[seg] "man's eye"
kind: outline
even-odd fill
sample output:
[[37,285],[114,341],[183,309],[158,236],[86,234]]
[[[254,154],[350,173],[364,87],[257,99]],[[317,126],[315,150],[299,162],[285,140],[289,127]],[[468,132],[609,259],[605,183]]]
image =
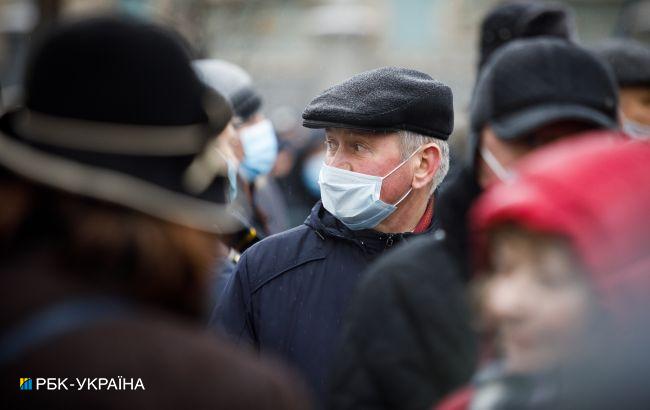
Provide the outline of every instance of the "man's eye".
[[325,145],[327,149],[328,150],[334,150],[336,147],[336,145],[334,141],[327,140],[325,141]]
[[361,144],[356,143],[352,145],[355,152],[360,152],[365,150],[365,147]]

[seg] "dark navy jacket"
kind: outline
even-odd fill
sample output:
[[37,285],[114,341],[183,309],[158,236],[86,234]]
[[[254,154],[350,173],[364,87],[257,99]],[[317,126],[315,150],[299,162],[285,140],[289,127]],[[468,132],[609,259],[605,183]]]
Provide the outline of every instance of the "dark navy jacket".
[[303,225],[267,238],[248,249],[242,256],[213,314],[212,324],[223,329],[241,343],[250,343],[262,352],[280,356],[301,371],[318,399],[322,402],[329,365],[338,340],[341,323],[352,293],[366,267],[381,254],[413,234],[386,234],[371,230],[351,231],[323,208],[319,201]]

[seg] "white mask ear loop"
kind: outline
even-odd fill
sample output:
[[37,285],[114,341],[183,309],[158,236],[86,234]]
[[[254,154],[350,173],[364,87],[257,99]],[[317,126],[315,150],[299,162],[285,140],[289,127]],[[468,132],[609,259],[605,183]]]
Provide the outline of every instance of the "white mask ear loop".
[[416,153],[420,151],[419,149],[416,149],[413,153],[409,155],[406,159],[399,164],[391,171],[389,173],[382,177],[382,180],[386,178],[392,174],[398,169],[411,159]]
[[512,172],[504,167],[494,156],[487,148],[483,147],[480,151],[481,156],[488,166],[501,181],[506,181],[511,180],[514,176]]
[[392,205],[396,207],[412,192],[413,188],[411,187],[397,202]]
[[[382,177],[382,181],[393,173],[412,158],[414,155],[420,151],[420,149],[417,149],[396,167],[384,177]],[[392,205],[396,207],[413,191],[412,185],[409,190],[396,202]]]

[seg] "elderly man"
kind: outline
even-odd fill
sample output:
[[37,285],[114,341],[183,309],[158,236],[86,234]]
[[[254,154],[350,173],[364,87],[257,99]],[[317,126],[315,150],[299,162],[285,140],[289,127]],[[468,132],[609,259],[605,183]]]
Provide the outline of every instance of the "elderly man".
[[467,308],[463,300],[463,283],[471,273],[471,261],[466,220],[469,207],[485,187],[499,180],[511,178],[511,169],[520,159],[540,146],[584,131],[617,128],[617,94],[611,71],[592,53],[561,39],[540,38],[514,41],[496,51],[482,70],[476,85],[470,115],[472,155],[469,162],[441,193],[436,210],[441,229],[431,236],[419,238],[374,263],[366,274],[350,307],[346,322],[342,329],[342,347],[334,362],[330,388],[330,409],[419,409],[426,408],[468,379],[473,371],[475,348],[470,329]]
[[418,71],[400,68],[387,67],[364,72],[323,92],[306,107],[303,114],[305,127],[326,129],[326,158],[319,180],[322,196],[303,225],[263,240],[244,253],[216,311],[215,320],[239,342],[249,342],[260,350],[278,354],[301,370],[317,396],[322,395],[325,377],[349,298],[366,266],[384,252],[409,237],[432,230],[433,193],[448,170],[448,139],[453,127],[452,93],[449,87]]

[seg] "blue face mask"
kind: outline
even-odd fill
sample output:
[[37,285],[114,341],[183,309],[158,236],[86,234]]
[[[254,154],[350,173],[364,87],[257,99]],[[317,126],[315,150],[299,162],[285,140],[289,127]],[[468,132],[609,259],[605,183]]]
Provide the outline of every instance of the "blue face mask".
[[238,167],[236,163],[231,160],[227,160],[227,168],[229,184],[229,201],[232,202],[234,201],[237,195],[238,189],[238,183],[237,179],[238,171]]
[[242,176],[249,182],[253,182],[258,176],[267,174],[272,170],[277,156],[278,144],[276,136],[271,122],[267,118],[251,126],[242,129],[240,133],[240,138],[244,152],[244,158],[241,164],[240,171]]
[[304,185],[310,194],[316,197],[320,197],[321,193],[320,186],[318,182],[321,169],[323,165],[324,157],[324,153],[320,153],[311,156],[303,165],[302,172],[302,180]]
[[353,230],[371,229],[375,227],[394,212],[399,204],[411,193],[412,187],[394,204],[385,203],[380,197],[383,180],[393,173],[414,156],[418,149],[405,160],[383,177],[368,175],[336,168],[323,164],[319,178],[319,184],[321,188],[322,203],[326,210],[333,215],[349,228]]

